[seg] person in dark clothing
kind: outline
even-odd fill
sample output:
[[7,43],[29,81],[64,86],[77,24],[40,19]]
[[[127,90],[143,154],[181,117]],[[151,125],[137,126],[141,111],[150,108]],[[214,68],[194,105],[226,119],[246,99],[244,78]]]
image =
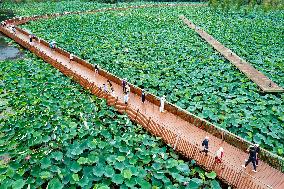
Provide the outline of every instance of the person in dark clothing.
[[30,34],[29,36],[30,42],[34,41],[32,40],[35,39],[35,35],[34,34]]
[[254,147],[255,147],[256,155],[256,166],[258,166],[259,160],[258,156],[259,158],[260,149],[259,144],[255,144]]
[[126,93],[126,91],[127,79],[125,77],[122,81],[123,92]]
[[251,162],[252,162],[253,166],[254,167],[253,172],[257,172],[256,169],[256,150],[254,146],[250,146],[249,149],[249,159],[244,163],[246,164],[241,166],[244,168],[246,168],[247,165]]
[[98,65],[95,65],[95,73],[97,74],[99,71]]
[[146,93],[145,95],[145,91],[146,90],[142,89],[141,100],[142,98],[142,103],[146,102],[145,101]]
[[209,138],[210,137],[206,136],[202,143],[202,145],[204,148],[201,152],[200,150],[200,154],[202,152],[205,152],[206,157],[209,150]]

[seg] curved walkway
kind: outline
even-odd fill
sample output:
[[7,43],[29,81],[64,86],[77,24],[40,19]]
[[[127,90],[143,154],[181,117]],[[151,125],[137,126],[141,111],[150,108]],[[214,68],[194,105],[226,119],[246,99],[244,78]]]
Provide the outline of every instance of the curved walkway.
[[[123,104],[123,95],[121,85],[113,82],[115,93],[115,97],[105,93],[99,89],[109,78],[106,72],[102,70],[97,75],[91,65],[84,64],[82,60],[76,57],[73,62],[69,63],[69,53],[60,49],[52,51],[45,41],[29,43],[29,38],[27,33],[17,28],[15,35],[9,28],[0,27],[2,32],[14,40],[57,68],[66,75],[71,77],[93,93],[100,97],[107,98],[108,104],[115,107],[119,112],[128,114],[131,120],[139,123],[153,134],[161,137],[164,141],[172,146],[178,151],[187,157],[195,159],[199,165],[203,166],[206,170],[214,170],[220,179],[237,188],[267,188],[284,189],[284,174],[276,169],[261,161],[257,173],[253,173],[250,165],[246,170],[242,169],[241,165],[247,157],[247,154],[241,150],[199,128],[195,125],[168,111],[160,114],[158,104],[147,101],[144,105],[135,91],[131,90],[130,98],[128,106]],[[223,163],[224,169],[221,169],[221,166],[214,164],[214,153],[221,145],[224,149],[225,155]],[[201,140],[206,136],[210,137],[210,152],[208,156],[199,153]]]

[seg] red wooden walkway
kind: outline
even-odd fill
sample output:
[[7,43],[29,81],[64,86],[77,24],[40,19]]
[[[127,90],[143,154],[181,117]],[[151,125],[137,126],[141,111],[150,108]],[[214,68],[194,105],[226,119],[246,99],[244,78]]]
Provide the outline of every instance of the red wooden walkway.
[[[257,173],[252,173],[252,167],[248,166],[245,170],[241,167],[247,157],[246,153],[221,139],[216,137],[193,124],[170,112],[160,113],[157,104],[147,101],[144,105],[140,98],[134,90],[131,91],[130,98],[128,107],[122,103],[123,99],[122,88],[120,84],[113,82],[115,93],[115,97],[105,93],[98,88],[107,83],[107,79],[113,79],[112,75],[103,70],[96,74],[92,66],[86,63],[82,60],[76,57],[70,65],[69,60],[69,53],[60,49],[51,50],[45,41],[29,43],[29,34],[18,28],[15,34],[8,28],[0,27],[0,31],[14,40],[60,70],[63,73],[68,76],[72,76],[72,78],[86,88],[91,90],[92,93],[100,97],[107,99],[108,104],[115,107],[119,112],[127,114],[130,119],[140,124],[146,129],[153,134],[161,137],[167,143],[173,146],[176,146],[176,150],[185,155],[186,157],[195,159],[199,165],[203,166],[206,170],[212,170],[216,171],[219,178],[224,180],[234,187],[246,189],[249,188],[267,188],[284,189],[284,174],[278,170],[261,161]],[[225,154],[223,166],[226,168],[222,169],[214,164],[214,153],[221,145],[224,149]],[[207,157],[199,153],[201,140],[206,136],[210,136],[210,153]],[[136,89],[132,85],[131,89]]]
[[203,30],[195,25],[195,24],[186,18],[185,16],[181,15],[180,17],[186,25],[195,31],[205,40],[211,45],[221,54],[228,60],[233,64],[250,79],[256,84],[258,85],[263,92],[284,92],[284,89],[282,88],[272,81],[262,73],[256,69],[250,64],[237,55],[229,49],[227,48]]

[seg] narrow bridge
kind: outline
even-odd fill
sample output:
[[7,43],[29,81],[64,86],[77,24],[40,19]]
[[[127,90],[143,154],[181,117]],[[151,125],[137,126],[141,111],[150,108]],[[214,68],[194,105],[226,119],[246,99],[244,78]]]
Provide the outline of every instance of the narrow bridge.
[[236,54],[219,42],[206,32],[197,26],[183,15],[180,15],[179,18],[183,20],[183,21],[187,26],[195,31],[195,32],[212,46],[222,55],[234,65],[258,86],[263,92],[276,93],[280,92],[284,92],[284,89],[279,86],[262,73],[256,69],[249,63],[244,60]]
[[[58,69],[64,74],[77,82],[96,96],[106,99],[107,103],[117,109],[118,112],[127,114],[130,119],[142,126],[153,135],[161,137],[164,141],[186,157],[191,159],[195,159],[198,165],[209,171],[214,170],[219,178],[236,188],[245,189],[249,188],[256,189],[268,188],[283,189],[284,185],[283,162],[283,158],[277,156],[263,149],[261,151],[261,157],[260,166],[257,173],[253,173],[250,167],[242,170],[241,165],[247,157],[246,148],[252,144],[222,129],[170,103],[165,103],[165,108],[166,112],[160,114],[159,110],[160,100],[155,96],[151,94],[147,94],[145,104],[142,103],[140,97],[141,93],[141,89],[131,84],[131,90],[130,99],[128,105],[123,104],[122,80],[108,72],[100,69],[99,73],[95,73],[95,68],[89,63],[75,56],[73,62],[69,62],[70,53],[62,49],[58,48],[51,50],[48,43],[41,39],[31,43],[29,41],[29,33],[17,27],[15,34],[7,27],[0,27],[1,32]],[[59,16],[65,14],[55,14],[50,15],[11,19],[6,22],[9,24],[22,24],[32,20]],[[208,156],[199,153],[201,148],[200,144],[205,136],[210,136],[210,151]],[[214,153],[221,145],[224,149],[225,155],[222,165],[218,165],[214,163]],[[109,79],[114,85],[115,97],[101,90],[102,84],[106,83]],[[139,8],[152,7],[148,5],[147,6],[120,8],[112,8],[89,11],[90,12],[126,10],[130,8]],[[171,7],[176,5],[167,5]],[[68,15],[73,13],[64,13]],[[224,165],[224,169],[220,168]]]

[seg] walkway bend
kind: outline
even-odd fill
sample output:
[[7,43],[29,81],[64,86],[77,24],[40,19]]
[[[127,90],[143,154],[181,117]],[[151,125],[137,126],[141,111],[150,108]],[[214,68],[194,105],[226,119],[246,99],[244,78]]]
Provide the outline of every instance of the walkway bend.
[[[224,131],[221,137],[219,136],[220,132],[215,128],[209,131],[204,129],[210,126],[207,122],[187,112],[184,113],[178,109],[173,110],[174,106],[168,103],[165,105],[166,113],[159,113],[159,101],[153,94],[148,94],[146,98],[147,100],[144,105],[140,100],[141,89],[131,85],[131,92],[128,106],[122,103],[123,99],[121,81],[122,80],[103,70],[96,74],[92,65],[77,57],[70,64],[69,59],[69,53],[59,48],[52,50],[49,47],[47,42],[43,40],[30,43],[28,33],[17,27],[15,35],[9,28],[0,27],[0,31],[37,55],[52,65],[66,75],[72,78],[94,94],[101,98],[105,98],[108,104],[116,108],[118,112],[127,114],[131,120],[138,123],[151,133],[162,138],[165,142],[173,147],[179,152],[188,158],[195,159],[198,164],[206,169],[215,171],[220,179],[237,188],[244,189],[250,188],[257,189],[267,188],[284,189],[284,174],[280,171],[268,165],[268,164],[260,160],[260,166],[257,173],[253,173],[250,166],[246,170],[242,169],[240,165],[244,163],[244,159],[248,156],[239,146],[238,148],[226,142],[226,138],[231,136]],[[214,165],[214,152],[221,146],[224,148],[225,156],[223,164],[224,168],[223,170],[220,165]],[[205,136],[210,136],[210,149],[211,151],[207,157],[199,153],[201,147],[200,143]],[[100,88],[108,79],[112,81],[115,92],[115,96],[111,96],[110,94],[103,92]],[[237,139],[234,143],[238,143]]]
[[284,92],[284,89],[279,86],[262,73],[256,69],[251,65],[229,49],[227,48],[202,29],[198,27],[192,22],[183,15],[179,15],[180,18],[187,26],[195,31],[205,40],[211,45],[221,54],[228,60],[233,64],[250,79],[256,84],[258,85],[263,92],[268,92],[272,93],[280,92]]

